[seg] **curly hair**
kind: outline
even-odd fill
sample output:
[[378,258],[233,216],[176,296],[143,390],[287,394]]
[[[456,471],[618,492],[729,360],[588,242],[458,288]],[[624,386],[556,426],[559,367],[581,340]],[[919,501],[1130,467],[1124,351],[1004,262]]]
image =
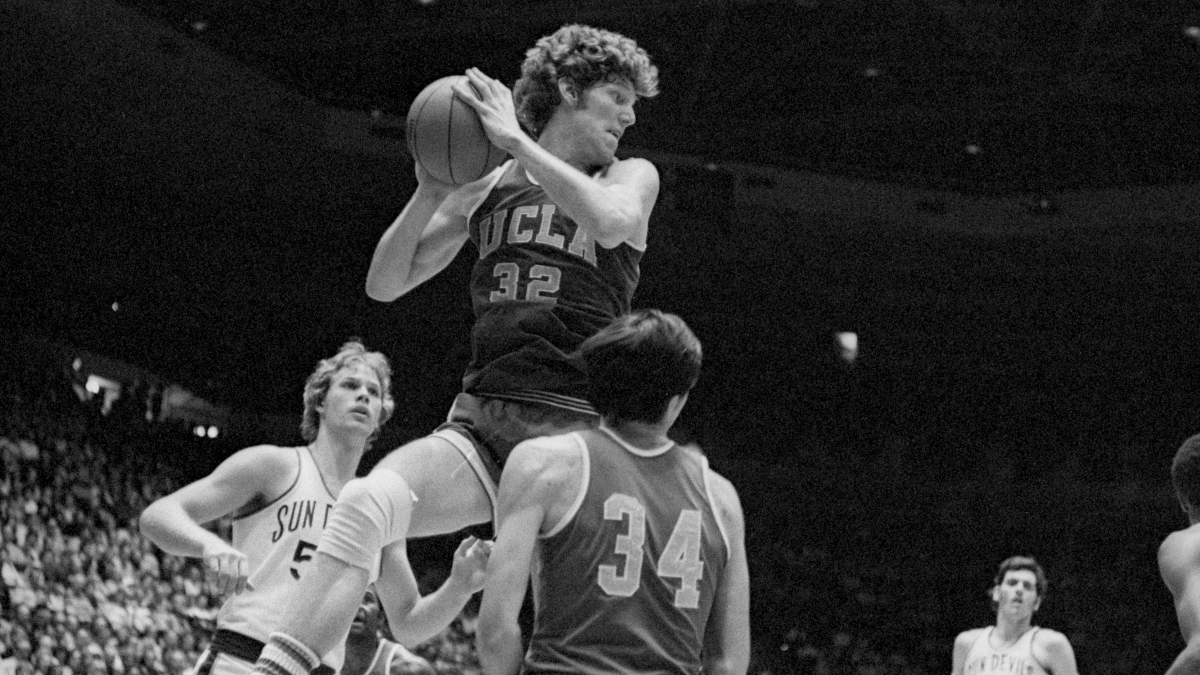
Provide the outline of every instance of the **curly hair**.
[[391,376],[391,368],[388,360],[382,353],[366,351],[365,345],[353,338],[341,347],[338,353],[331,357],[320,361],[306,381],[303,395],[304,409],[300,429],[303,439],[310,443],[316,439],[319,426],[319,415],[317,408],[324,400],[334,376],[341,370],[356,364],[362,364],[374,371],[379,380],[381,389],[380,394],[382,401],[378,424],[375,430],[368,439],[368,446],[379,434],[381,429],[393,413],[395,404],[390,392]]
[[639,99],[658,95],[658,68],[651,63],[649,55],[634,40],[614,32],[573,23],[562,27],[552,34],[541,38],[527,53],[521,69],[522,75],[513,88],[514,103],[519,120],[529,133],[535,137],[539,136],[562,99],[557,83],[563,79],[570,80],[581,92],[600,82],[629,81]]

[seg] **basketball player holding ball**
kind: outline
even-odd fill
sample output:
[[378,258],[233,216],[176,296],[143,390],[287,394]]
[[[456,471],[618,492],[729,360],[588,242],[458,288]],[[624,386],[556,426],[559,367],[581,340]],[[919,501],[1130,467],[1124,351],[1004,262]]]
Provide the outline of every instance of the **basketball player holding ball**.
[[[345,633],[368,584],[368,569],[381,549],[403,550],[407,538],[443,534],[494,519],[497,479],[511,448],[524,439],[595,427],[600,419],[586,399],[586,376],[575,349],[616,317],[629,312],[659,185],[657,169],[645,159],[616,159],[621,134],[635,122],[634,103],[658,93],[657,72],[646,52],[626,36],[586,26],[568,24],[530,48],[514,90],[473,68],[454,90],[476,112],[490,141],[512,158],[478,180],[460,186],[434,177],[417,162],[418,188],[377,245],[367,279],[367,294],[379,301],[394,301],[446,268],[469,239],[479,253],[469,283],[476,320],[472,332],[472,358],[446,422],[433,433],[393,450],[365,477],[349,482],[338,497],[310,570],[288,604],[280,630],[272,634],[254,672],[306,675]],[[392,586],[392,607],[417,601],[414,592]],[[376,587],[387,594],[384,570]]]

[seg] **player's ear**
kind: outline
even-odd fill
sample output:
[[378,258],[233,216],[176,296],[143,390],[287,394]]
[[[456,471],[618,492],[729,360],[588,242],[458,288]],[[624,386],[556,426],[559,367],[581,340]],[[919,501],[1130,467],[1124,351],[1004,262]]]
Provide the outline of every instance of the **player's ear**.
[[1000,586],[997,584],[992,587],[991,594],[991,598],[993,602],[999,603],[1000,599]]
[[1032,606],[1032,611],[1035,612],[1040,608],[1041,600],[1042,602],[1042,596],[1038,595]]
[[560,95],[564,101],[573,105],[577,104],[580,97],[579,87],[573,79],[569,77],[561,77],[557,83]]

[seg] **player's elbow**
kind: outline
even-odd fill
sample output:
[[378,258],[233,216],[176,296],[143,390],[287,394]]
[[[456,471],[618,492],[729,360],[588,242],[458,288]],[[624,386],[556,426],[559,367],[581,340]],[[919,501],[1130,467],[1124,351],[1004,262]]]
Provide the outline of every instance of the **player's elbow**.
[[636,231],[641,219],[639,214],[614,211],[598,218],[593,222],[592,233],[594,238],[599,245],[605,248],[613,248],[630,239]]
[[164,502],[160,500],[149,504],[139,515],[137,522],[138,533],[160,546],[161,534],[164,528],[165,517],[163,513],[165,506]]
[[397,299],[402,293],[402,289],[400,285],[380,274],[368,274],[365,287],[367,296],[373,300],[381,302],[391,302]]
[[731,654],[710,655],[705,661],[703,672],[707,675],[745,675],[749,666],[749,653],[745,655]]

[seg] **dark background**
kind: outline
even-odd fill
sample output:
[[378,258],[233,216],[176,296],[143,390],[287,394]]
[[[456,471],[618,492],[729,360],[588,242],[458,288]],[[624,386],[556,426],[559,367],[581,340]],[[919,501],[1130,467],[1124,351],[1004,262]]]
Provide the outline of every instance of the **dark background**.
[[[989,619],[981,590],[997,560],[1019,550],[1034,552],[1080,596],[1047,606],[1039,620],[1066,629],[1091,671],[1155,672],[1179,649],[1169,602],[1154,571],[1154,547],[1182,519],[1171,502],[1167,473],[1174,448],[1200,426],[1196,400],[1200,231],[1197,115],[1200,8],[1188,2],[981,1],[615,2],[215,2],[88,4],[46,0],[6,0],[0,7],[0,52],[3,56],[3,318],[7,326],[129,361],[234,410],[295,416],[305,375],[351,334],[393,358],[398,415],[380,448],[426,431],[445,414],[467,357],[466,253],[444,274],[395,304],[374,303],[361,291],[372,248],[412,190],[411,166],[392,126],[424,83],[475,64],[511,84],[526,47],[567,20],[602,25],[636,37],[660,65],[664,94],[641,104],[623,152],[659,157],[664,186],[635,303],[684,315],[706,345],[705,374],[680,425],[738,485],[746,502],[756,566],[756,641],[782,642],[794,624],[829,633],[842,628],[825,595],[796,590],[866,577],[895,590],[896,603],[853,620],[926,636],[947,650],[954,631]],[[734,165],[793,170],[927,197],[923,216],[735,202]],[[330,139],[329,109],[369,117],[384,152],[350,151]],[[1072,209],[1094,194],[1143,199],[1145,214]],[[839,360],[831,334],[840,329],[858,332],[862,351],[853,368]],[[981,225],[961,205],[975,200],[992,212],[1016,211]],[[1132,641],[1129,669],[1098,655]],[[1093,579],[1105,565],[1128,586]]]

